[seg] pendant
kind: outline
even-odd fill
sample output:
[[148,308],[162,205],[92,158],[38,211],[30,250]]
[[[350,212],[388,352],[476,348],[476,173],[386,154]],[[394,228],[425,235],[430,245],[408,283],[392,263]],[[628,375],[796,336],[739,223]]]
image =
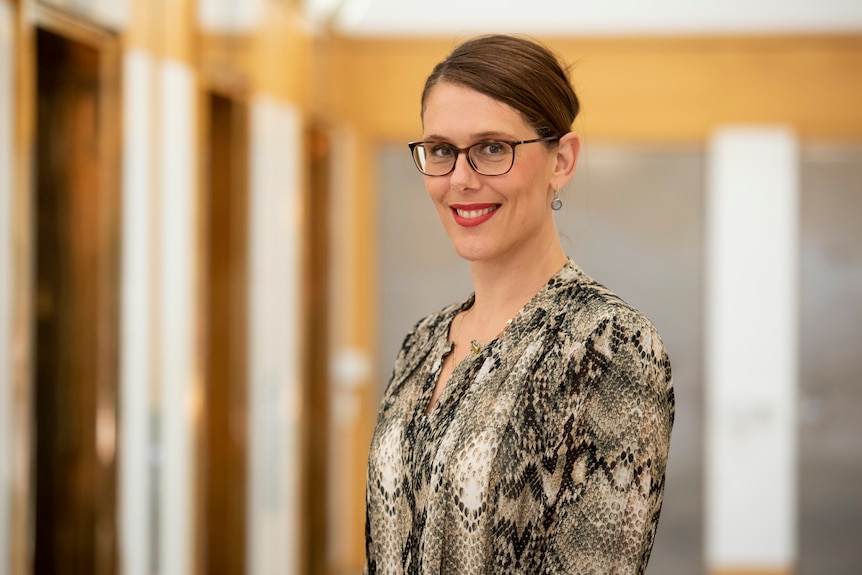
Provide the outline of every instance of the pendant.
[[474,354],[478,354],[481,350],[481,344],[476,340],[472,340],[471,343],[471,349]]

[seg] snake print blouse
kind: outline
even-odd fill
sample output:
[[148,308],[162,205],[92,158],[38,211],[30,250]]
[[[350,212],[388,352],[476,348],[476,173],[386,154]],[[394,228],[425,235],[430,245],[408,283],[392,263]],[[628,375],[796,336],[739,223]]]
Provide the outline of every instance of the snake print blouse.
[[413,574],[643,574],[650,554],[661,509],[674,408],[670,364],[657,331],[648,319],[591,279],[570,260],[523,308],[502,335],[457,365],[435,407],[424,415],[445,355],[451,351],[447,330],[456,313],[472,305],[472,297],[425,318],[406,336],[383,399],[371,445],[367,478],[366,574]]

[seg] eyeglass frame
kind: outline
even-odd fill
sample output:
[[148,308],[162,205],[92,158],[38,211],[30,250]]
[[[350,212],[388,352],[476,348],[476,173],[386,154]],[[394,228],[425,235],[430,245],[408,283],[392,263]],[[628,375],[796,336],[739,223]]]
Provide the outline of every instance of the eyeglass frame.
[[[560,135],[556,135],[518,141],[511,141],[496,139],[480,141],[463,148],[459,148],[447,142],[417,141],[407,143],[414,163],[418,171],[424,175],[431,177],[440,177],[449,175],[456,169],[458,157],[462,154],[466,156],[469,166],[478,174],[489,177],[500,176],[509,173],[514,165],[516,147],[523,144],[559,140],[564,136]],[[484,145],[495,143],[507,144],[512,150],[511,161],[510,165],[505,171],[498,174],[485,174],[478,169],[470,156],[469,151],[476,146]],[[457,153],[452,163],[452,167],[446,173],[440,174],[429,174],[421,169],[416,157],[415,148],[427,144],[434,144],[445,145],[451,150]]]

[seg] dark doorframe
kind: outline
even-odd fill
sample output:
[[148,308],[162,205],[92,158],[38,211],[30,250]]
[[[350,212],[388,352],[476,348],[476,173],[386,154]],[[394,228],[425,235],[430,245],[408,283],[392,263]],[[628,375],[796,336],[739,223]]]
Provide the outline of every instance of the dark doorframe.
[[117,561],[116,494],[116,450],[119,326],[118,300],[119,174],[116,146],[119,130],[117,46],[111,36],[77,26],[74,21],[43,11],[33,37],[35,48],[35,128],[32,208],[33,260],[32,402],[33,418],[32,461],[33,572],[39,575],[70,572],[106,574],[115,572]]
[[239,575],[245,572],[246,550],[247,429],[248,347],[248,191],[249,115],[248,105],[239,99],[210,90],[204,97],[204,152],[202,208],[202,234],[203,262],[201,291],[204,376],[204,400],[201,420],[198,481],[199,493],[197,572],[209,575]]
[[306,188],[305,208],[306,220],[303,227],[303,314],[301,326],[305,359],[303,366],[304,398],[305,404],[303,466],[303,503],[302,546],[305,552],[302,560],[303,572],[312,575],[326,575],[331,572],[329,561],[329,501],[330,413],[331,397],[329,379],[329,277],[330,245],[331,133],[325,125],[312,125],[306,132],[309,178]]

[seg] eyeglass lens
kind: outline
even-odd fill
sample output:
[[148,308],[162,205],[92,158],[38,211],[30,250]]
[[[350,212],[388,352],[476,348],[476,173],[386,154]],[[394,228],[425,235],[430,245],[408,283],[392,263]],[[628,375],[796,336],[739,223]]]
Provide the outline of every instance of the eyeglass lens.
[[[467,155],[470,165],[479,173],[485,175],[501,175],[505,173],[511,168],[513,161],[513,147],[506,142],[491,141],[477,143],[467,148]],[[419,143],[413,149],[414,160],[420,171],[428,175],[446,175],[453,170],[460,152],[458,148],[446,143]]]

